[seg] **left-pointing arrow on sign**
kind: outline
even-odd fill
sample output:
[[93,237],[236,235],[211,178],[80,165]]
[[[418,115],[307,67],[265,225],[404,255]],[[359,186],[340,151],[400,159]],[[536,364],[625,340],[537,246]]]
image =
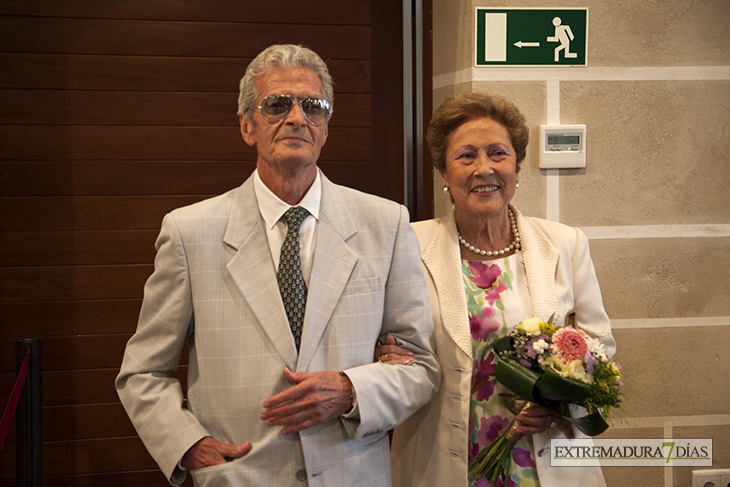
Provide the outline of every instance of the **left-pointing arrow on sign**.
[[540,46],[540,42],[527,42],[519,41],[513,44],[519,48],[526,47],[538,47]]

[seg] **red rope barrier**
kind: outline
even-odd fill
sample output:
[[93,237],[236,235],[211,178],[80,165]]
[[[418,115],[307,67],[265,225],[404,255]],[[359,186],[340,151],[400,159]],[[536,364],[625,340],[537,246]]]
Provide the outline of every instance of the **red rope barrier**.
[[24,359],[11,395],[7,406],[0,422],[0,450],[1,450],[10,426],[11,420],[14,414],[19,399],[21,394],[30,363],[30,346],[26,352]]

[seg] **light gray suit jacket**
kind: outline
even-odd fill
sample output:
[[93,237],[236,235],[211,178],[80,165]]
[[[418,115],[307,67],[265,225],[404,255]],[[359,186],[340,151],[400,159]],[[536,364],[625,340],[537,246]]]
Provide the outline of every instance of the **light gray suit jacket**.
[[[128,344],[116,385],[120,398],[145,445],[171,483],[180,483],[185,474],[176,467],[184,453],[205,435],[230,444],[252,441],[252,450],[240,460],[191,472],[197,486],[303,486],[298,477],[306,473],[309,486],[390,486],[388,430],[401,423],[434,395],[440,379],[439,367],[432,350],[433,331],[426,285],[420,268],[418,242],[409,223],[407,210],[401,205],[334,184],[323,177],[321,206],[300,353],[296,349],[277,286],[274,266],[255,197],[252,178],[226,194],[175,211],[165,216],[156,245],[155,271],[146,284],[138,328]],[[338,419],[289,436],[280,435],[281,427],[269,427],[258,417],[265,399],[291,386],[282,376],[284,366],[299,372],[346,371],[356,391],[360,420]],[[389,332],[415,353],[416,365],[392,366],[372,362],[375,342]],[[180,383],[168,375],[176,369],[186,338],[189,342],[188,399],[186,408]]]
[[[395,487],[467,486],[469,417],[473,360],[472,343],[462,271],[460,249],[453,215],[446,217],[413,224],[422,249],[422,263],[429,287],[438,356],[443,370],[442,386],[435,398],[395,430],[392,444],[393,482]],[[599,338],[612,355],[615,350],[615,342],[612,336],[585,235],[579,230],[558,223],[523,216],[515,208],[516,220],[523,245],[522,250],[533,315],[545,321],[555,312],[555,324],[563,324],[570,310],[576,313],[576,326]],[[552,428],[533,436],[540,487],[605,487],[601,469],[592,467],[551,467],[549,451],[550,438],[564,437],[557,429]]]

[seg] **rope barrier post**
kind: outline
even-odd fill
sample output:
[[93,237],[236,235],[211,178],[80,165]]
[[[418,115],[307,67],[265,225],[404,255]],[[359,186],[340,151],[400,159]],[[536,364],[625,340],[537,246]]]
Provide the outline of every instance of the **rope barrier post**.
[[15,355],[16,359],[16,370],[20,372],[26,352],[30,348],[30,362],[24,386],[19,399],[16,414],[17,441],[16,462],[16,487],[41,487],[42,483],[42,399],[41,376],[41,339],[21,339],[16,341]]

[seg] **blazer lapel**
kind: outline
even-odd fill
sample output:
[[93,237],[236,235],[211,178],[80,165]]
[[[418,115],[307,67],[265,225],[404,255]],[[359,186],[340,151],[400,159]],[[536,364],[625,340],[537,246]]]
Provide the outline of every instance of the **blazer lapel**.
[[228,271],[249,305],[259,323],[291,370],[295,370],[297,353],[294,341],[281,299],[273,263],[253,187],[253,182],[250,177],[242,186],[234,199],[228,226],[224,239],[226,244],[237,250],[236,254],[227,265]]
[[312,268],[297,370],[302,372],[306,371],[316,351],[322,336],[349,281],[358,258],[347,244],[347,240],[356,233],[355,225],[346,209],[338,188],[320,173],[322,180],[322,196],[315,249]]
[[[429,243],[422,251],[422,260],[431,275],[439,297],[442,324],[444,328],[463,352],[472,358],[472,341],[469,327],[466,318],[468,314],[462,274],[461,256],[457,238],[457,232],[453,215],[435,220],[436,227]],[[513,207],[523,245],[522,249],[532,306],[532,314],[546,321],[553,313],[558,313],[555,286],[555,273],[559,252],[555,246],[517,210]],[[560,317],[556,314],[556,324]]]
[[433,237],[428,245],[422,251],[422,260],[432,277],[438,296],[442,323],[444,328],[463,352],[470,358],[472,357],[472,339],[468,321],[468,314],[462,272],[461,256],[457,238],[457,232],[453,215],[435,221],[436,227]]
[[[513,208],[516,218],[521,239],[527,279],[532,306],[532,315],[546,321],[552,315],[559,312],[557,305],[557,297],[555,289],[555,274],[559,253],[558,249],[549,241],[547,237],[517,210]],[[558,322],[558,315],[556,314],[555,324],[563,324]]]

